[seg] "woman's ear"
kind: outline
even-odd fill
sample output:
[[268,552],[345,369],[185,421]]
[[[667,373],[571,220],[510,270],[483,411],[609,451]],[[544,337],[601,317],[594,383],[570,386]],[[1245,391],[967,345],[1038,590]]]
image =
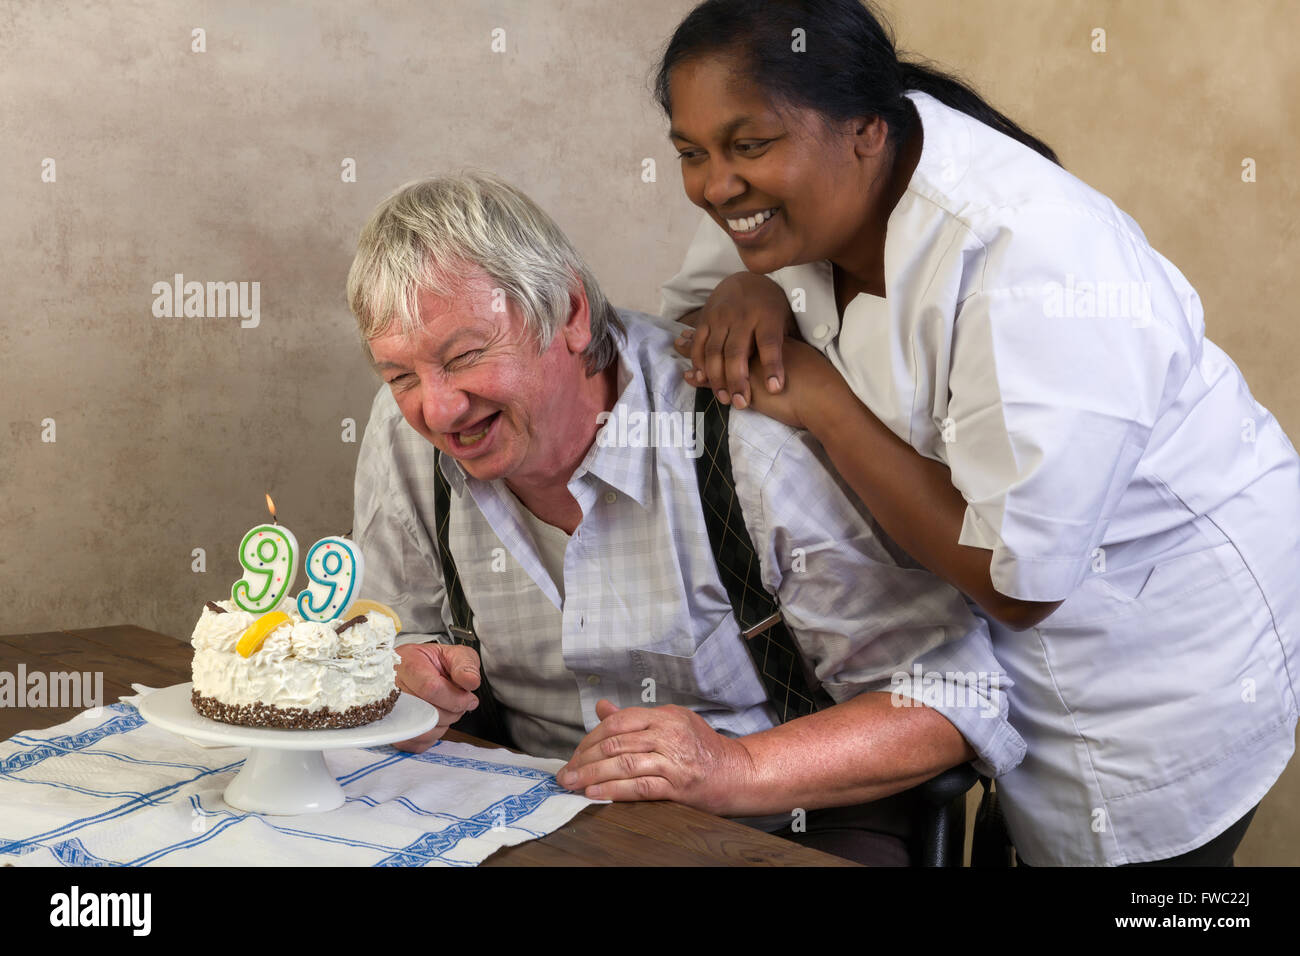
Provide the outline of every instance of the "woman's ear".
[[849,122],[849,129],[854,141],[855,153],[861,158],[877,157],[884,153],[888,144],[888,125],[880,115],[873,115],[855,118]]

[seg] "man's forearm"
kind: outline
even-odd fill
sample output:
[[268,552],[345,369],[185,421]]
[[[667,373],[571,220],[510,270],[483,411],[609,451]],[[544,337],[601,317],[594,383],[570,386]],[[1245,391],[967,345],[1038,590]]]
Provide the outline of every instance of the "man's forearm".
[[896,706],[889,692],[863,693],[849,701],[765,731],[738,738],[750,755],[753,771],[747,786],[738,787],[724,813],[730,816],[753,816],[864,803],[910,788],[955,765],[974,759],[976,754],[954,725],[938,711],[913,701],[914,706]]

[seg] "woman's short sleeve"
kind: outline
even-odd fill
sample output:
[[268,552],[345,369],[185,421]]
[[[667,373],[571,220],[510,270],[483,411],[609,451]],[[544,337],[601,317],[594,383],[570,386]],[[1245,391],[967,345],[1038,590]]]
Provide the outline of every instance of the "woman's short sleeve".
[[1196,342],[1181,299],[1145,241],[1116,223],[1105,223],[1075,208],[1022,210],[986,241],[977,265],[983,272],[975,291],[960,303],[954,325],[949,376],[949,439],[944,446],[953,482],[967,502],[959,543],[992,550],[991,579],[996,590],[1017,600],[1063,601],[1080,582],[1145,451],[1157,419],[1175,397],[1189,371]]

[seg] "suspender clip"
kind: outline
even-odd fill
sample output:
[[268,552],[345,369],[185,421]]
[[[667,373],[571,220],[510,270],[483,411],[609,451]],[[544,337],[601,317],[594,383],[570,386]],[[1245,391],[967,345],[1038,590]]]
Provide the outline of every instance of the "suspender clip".
[[778,610],[766,618],[749,628],[742,631],[741,635],[747,641],[761,634],[769,629],[776,624],[782,621],[782,617],[780,611]]
[[451,625],[448,629],[451,636],[456,644],[466,645],[472,647],[476,647],[478,642],[475,634],[472,629],[464,628],[457,625]]

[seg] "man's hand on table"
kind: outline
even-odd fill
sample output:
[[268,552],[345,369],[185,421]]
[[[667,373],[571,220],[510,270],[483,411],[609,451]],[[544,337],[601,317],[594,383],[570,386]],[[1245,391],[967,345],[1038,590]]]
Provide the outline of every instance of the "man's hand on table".
[[754,778],[754,767],[748,751],[738,740],[721,735],[691,709],[673,705],[650,708],[631,707],[621,709],[604,698],[597,703],[596,713],[601,723],[580,742],[568,764],[557,773],[559,784],[591,798],[617,801],[671,800],[722,816],[728,812],[728,801],[744,790]]
[[472,692],[480,686],[481,668],[478,654],[471,648],[460,645],[430,644],[406,644],[395,648],[400,660],[395,674],[398,689],[427,701],[438,709],[439,722],[435,728],[416,738],[393,744],[394,748],[421,754],[443,736],[447,729],[466,713],[478,707],[478,700]]

